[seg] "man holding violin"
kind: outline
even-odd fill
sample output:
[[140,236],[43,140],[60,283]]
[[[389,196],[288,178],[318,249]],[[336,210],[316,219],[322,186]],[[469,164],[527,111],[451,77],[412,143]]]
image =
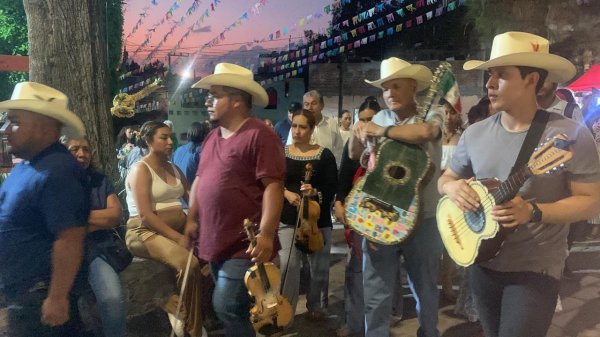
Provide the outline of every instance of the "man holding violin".
[[[217,122],[219,126],[208,135],[203,146],[203,152],[190,194],[190,206],[186,234],[197,239],[198,258],[208,260],[215,283],[213,305],[218,318],[224,323],[226,336],[248,337],[256,335],[249,320],[251,301],[243,281],[244,275],[253,262],[266,262],[271,260],[278,248],[275,241],[283,200],[283,178],[285,170],[285,161],[279,138],[267,125],[250,115],[252,104],[263,107],[268,103],[267,93],[253,78],[251,70],[233,64],[221,63],[216,66],[214,74],[206,77],[194,84],[194,88],[209,89],[209,94],[206,103],[211,121]],[[246,218],[261,225],[254,247],[250,246],[244,232],[243,222]]]

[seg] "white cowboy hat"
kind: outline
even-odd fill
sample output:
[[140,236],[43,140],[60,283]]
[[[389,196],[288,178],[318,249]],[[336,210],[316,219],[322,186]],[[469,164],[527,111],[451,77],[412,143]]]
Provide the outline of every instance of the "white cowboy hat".
[[268,106],[268,95],[263,87],[253,79],[253,73],[248,69],[235,64],[227,63],[218,63],[215,68],[214,74],[205,77],[196,83],[192,85],[192,88],[210,89],[211,85],[217,85],[235,88],[246,92],[252,96],[253,104],[262,107]]
[[394,57],[382,60],[380,68],[380,79],[371,81],[364,79],[365,82],[377,88],[382,88],[382,84],[390,80],[400,78],[407,78],[414,79],[417,83],[417,91],[420,91],[430,86],[431,81],[433,76],[431,70],[422,65],[415,64],[411,64],[401,59]]
[[63,124],[62,134],[70,138],[81,138],[86,134],[84,125],[80,118],[68,109],[68,98],[64,93],[45,85],[34,82],[21,82],[16,85],[14,89],[10,100],[0,102],[0,111],[15,110],[24,110],[33,112],[55,119]]
[[539,36],[533,34],[522,32],[507,32],[495,36],[493,42],[489,61],[472,60],[464,63],[463,69],[468,70],[478,69],[483,70],[493,67],[502,66],[525,66],[543,69],[548,71],[548,80],[552,82],[565,82],[573,78],[576,73],[576,68],[570,61],[560,56],[549,53],[549,41]]

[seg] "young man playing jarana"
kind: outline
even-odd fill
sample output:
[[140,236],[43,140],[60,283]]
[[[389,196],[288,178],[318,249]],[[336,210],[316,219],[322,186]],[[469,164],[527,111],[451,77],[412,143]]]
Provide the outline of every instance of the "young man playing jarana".
[[[574,157],[565,165],[565,170],[553,175],[537,175],[531,178],[512,200],[493,207],[490,215],[504,227],[517,227],[507,237],[497,256],[488,261],[474,264],[468,270],[482,324],[486,337],[545,337],[554,312],[559,288],[559,280],[567,253],[568,224],[594,216],[600,205],[600,178],[598,158],[592,137],[586,128],[557,114],[550,114],[541,140],[563,133],[576,142],[571,147]],[[489,61],[468,61],[463,66],[465,70],[479,69],[488,71],[490,76],[486,85],[492,107],[500,113],[467,128],[460,140],[450,166],[438,181],[439,192],[445,194],[464,211],[475,211],[482,201],[468,183],[473,179],[492,178],[507,179],[537,110],[536,95],[547,74],[550,81],[559,82],[567,81],[575,75],[575,67],[566,59],[549,53],[548,40],[529,33],[509,32],[495,36]]]

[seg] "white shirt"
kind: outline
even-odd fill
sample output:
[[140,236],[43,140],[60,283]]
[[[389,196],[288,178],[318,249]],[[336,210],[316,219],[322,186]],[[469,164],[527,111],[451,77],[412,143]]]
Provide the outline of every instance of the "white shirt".
[[353,134],[352,127],[348,130],[345,130],[340,127],[339,131],[340,135],[342,138],[342,142],[345,146],[345,144],[351,136]]
[[[321,122],[316,125],[310,140],[310,144],[316,144],[325,148],[328,148],[334,155],[338,168],[340,164],[344,145],[336,120],[327,116],[323,116]],[[286,145],[290,145],[293,143],[292,136],[292,129],[290,129],[287,140]]]
[[[545,110],[549,112],[553,112],[565,116],[565,110],[568,104],[568,102],[561,99],[555,96],[555,98],[551,105],[547,108]],[[575,106],[573,110],[572,117],[573,120],[580,123],[585,124],[581,110],[577,104],[573,103]]]

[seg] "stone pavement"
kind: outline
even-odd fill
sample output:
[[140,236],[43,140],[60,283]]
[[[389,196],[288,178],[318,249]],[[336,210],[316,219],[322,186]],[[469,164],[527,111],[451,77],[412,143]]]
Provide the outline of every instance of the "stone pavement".
[[[600,337],[600,241],[575,243],[567,263],[574,272],[574,278],[563,280],[561,286],[561,294],[563,310],[555,314],[547,337]],[[344,279],[345,245],[340,229],[334,231],[334,246],[332,250],[333,256],[330,274],[330,293],[329,306],[331,317],[325,322],[317,323],[310,322],[305,319],[305,303],[302,295],[299,303],[296,319],[292,328],[286,336],[311,337],[334,337],[336,328],[340,326],[343,319],[343,285]],[[439,313],[439,327],[442,337],[480,337],[480,329],[477,323],[469,323],[464,318],[453,315],[453,304],[441,298]],[[391,337],[414,337],[418,328],[418,323],[410,291],[405,284],[403,291],[405,299],[403,319],[392,328]]]
[[[574,245],[567,263],[574,272],[573,278],[563,280],[561,287],[561,299],[563,310],[555,314],[554,318],[547,337],[600,337],[600,241],[586,241]],[[329,319],[324,322],[314,323],[306,320],[305,298],[301,295],[294,323],[285,336],[310,337],[335,337],[335,331],[343,320],[343,291],[345,256],[346,249],[342,231],[338,226],[334,232],[334,243],[330,273]],[[441,298],[439,312],[439,327],[442,337],[479,337],[480,331],[477,323],[469,323],[464,318],[453,315],[453,304]],[[137,319],[129,326],[130,336],[150,336],[163,337],[169,335],[167,317],[161,312],[154,312]],[[404,285],[403,293],[405,298],[403,319],[395,324],[391,330],[391,337],[415,337],[418,326],[414,305],[409,289]],[[0,327],[5,323],[4,310],[0,310]],[[211,337],[222,337],[223,335],[216,331],[210,334]],[[0,328],[0,337],[10,337],[2,333]]]

